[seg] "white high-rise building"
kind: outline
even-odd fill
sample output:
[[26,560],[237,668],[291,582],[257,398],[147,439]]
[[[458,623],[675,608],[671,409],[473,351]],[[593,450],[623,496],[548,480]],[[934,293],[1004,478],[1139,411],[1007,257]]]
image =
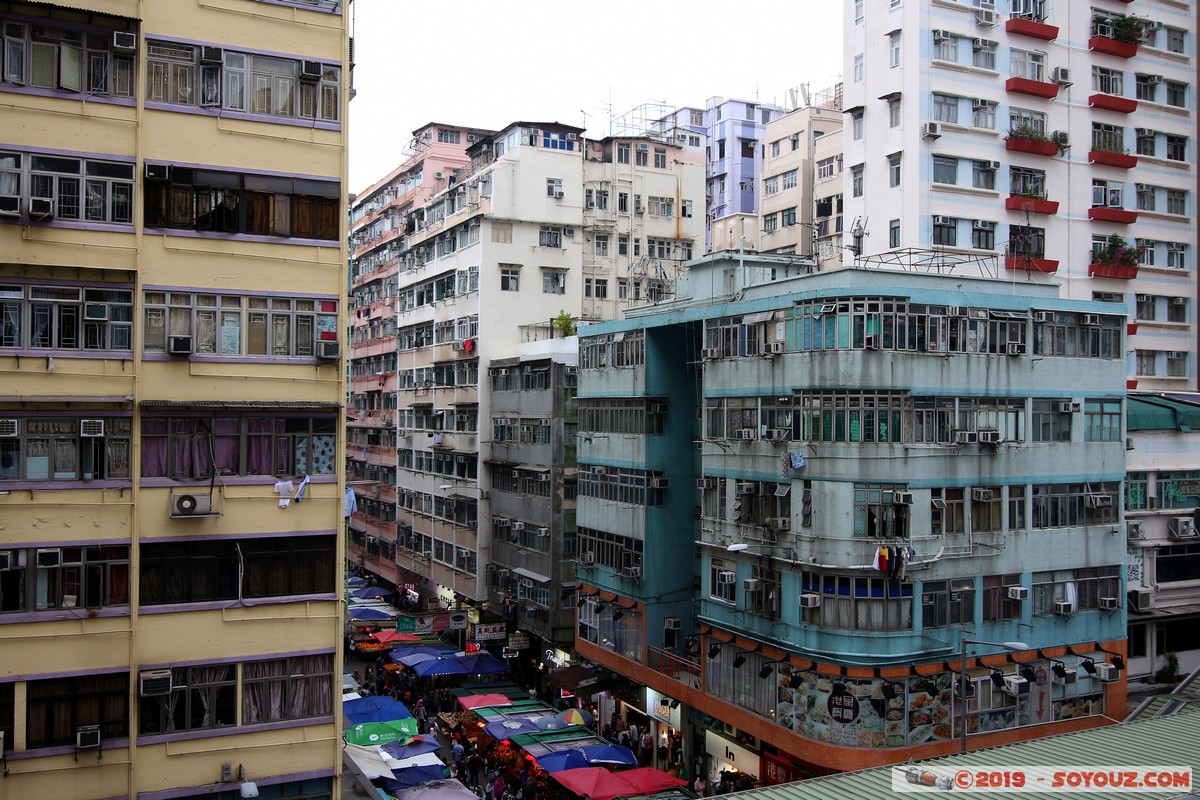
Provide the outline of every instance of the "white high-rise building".
[[1109,301],[1126,309],[1132,324],[1127,342],[1130,387],[1158,391],[1196,388],[1195,172],[1195,13],[1190,4],[1171,0],[1051,4],[1038,0],[860,0],[845,3],[845,160],[846,244],[865,258],[895,258],[924,266],[956,264],[961,271],[990,271],[1018,282],[1058,282],[1070,298]]

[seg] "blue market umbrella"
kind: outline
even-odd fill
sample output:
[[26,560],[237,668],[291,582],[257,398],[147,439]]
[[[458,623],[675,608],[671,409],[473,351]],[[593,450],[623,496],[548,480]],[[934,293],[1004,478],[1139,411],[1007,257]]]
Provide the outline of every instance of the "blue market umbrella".
[[507,672],[509,668],[503,661],[488,653],[474,653],[457,657],[458,662],[467,668],[468,673],[487,675]]
[[351,592],[352,595],[358,598],[363,599],[378,598],[391,595],[393,592],[383,587],[377,586],[364,586]]
[[469,674],[468,670],[464,667],[454,658],[430,658],[412,666],[414,673],[421,677],[425,677],[456,674],[461,675]]
[[353,608],[348,612],[348,616],[356,620],[376,621],[394,619],[393,615],[377,609],[371,608]]
[[433,781],[440,781],[445,777],[443,768],[436,766],[416,766],[400,769],[392,769],[396,779],[379,778],[376,784],[386,792],[390,793],[400,790],[409,788]]
[[590,745],[579,748],[579,751],[589,765],[598,764],[620,764],[637,766],[638,762],[636,756],[630,748],[610,744],[608,745]]
[[540,730],[531,719],[523,718],[512,718],[491,722],[486,724],[483,729],[488,734],[499,742],[512,736],[536,732]]
[[535,718],[533,721],[534,725],[540,730],[545,731],[561,730],[570,727],[569,723],[557,716],[552,715]]
[[437,658],[448,655],[450,651],[424,645],[405,645],[397,647],[391,651],[390,657],[394,662],[410,666],[414,663],[418,663],[424,659],[417,656]]
[[440,744],[431,737],[414,737],[408,740],[399,740],[387,743],[382,746],[383,751],[389,756],[395,759],[400,760],[427,753],[433,752],[440,749]]
[[413,716],[402,703],[392,698],[384,696],[369,696],[343,702],[343,713],[352,726],[368,722],[384,722],[408,718]]
[[590,766],[588,762],[580,751],[573,749],[553,752],[537,757],[536,762],[543,769],[548,772],[553,773],[569,769],[584,768]]
[[367,580],[358,576],[352,575],[348,575],[346,579],[347,585],[352,588],[360,588],[367,585]]

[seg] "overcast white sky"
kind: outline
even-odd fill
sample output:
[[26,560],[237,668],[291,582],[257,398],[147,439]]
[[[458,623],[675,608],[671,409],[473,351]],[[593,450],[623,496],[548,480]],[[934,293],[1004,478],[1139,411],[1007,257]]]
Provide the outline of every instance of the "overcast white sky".
[[712,96],[785,104],[787,90],[807,82],[814,94],[836,84],[842,71],[842,0],[689,0],[599,0],[590,3],[462,0],[456,3],[403,0],[356,0],[350,7],[356,47],[355,98],[350,105],[350,191],[358,193],[397,165],[414,128],[432,121],[494,129],[516,120],[556,121],[588,128],[588,136],[607,135],[609,115],[619,116],[646,102],[701,106]]

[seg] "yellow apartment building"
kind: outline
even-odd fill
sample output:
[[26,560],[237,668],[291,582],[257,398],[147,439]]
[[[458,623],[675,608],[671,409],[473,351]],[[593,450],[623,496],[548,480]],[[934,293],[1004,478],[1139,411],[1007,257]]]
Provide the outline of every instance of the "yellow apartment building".
[[247,797],[327,800],[337,794],[340,760],[341,562],[344,508],[343,425],[346,260],[346,124],[350,79],[349,10],[343,0],[71,0],[54,2],[0,2],[0,731],[3,757],[0,800],[166,800]]

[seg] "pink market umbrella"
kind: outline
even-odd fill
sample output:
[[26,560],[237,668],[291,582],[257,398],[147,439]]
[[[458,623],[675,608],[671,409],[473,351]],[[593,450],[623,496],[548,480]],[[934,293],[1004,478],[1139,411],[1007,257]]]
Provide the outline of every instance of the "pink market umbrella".
[[572,708],[559,713],[557,716],[571,725],[576,725],[585,726],[591,724],[592,720],[592,716],[587,712],[580,709]]
[[481,708],[504,706],[512,706],[512,701],[503,694],[493,693],[489,694],[467,695],[459,698],[459,703],[464,710],[471,710]]
[[414,634],[410,633],[400,632],[393,630],[382,630],[371,635],[371,637],[377,641],[385,643],[391,642],[408,643],[417,642],[421,639]]
[[601,767],[587,767],[583,768],[569,769],[551,773],[552,777],[569,790],[580,796],[586,796],[594,800],[612,800],[617,797],[638,794],[632,785],[615,773]]
[[650,767],[643,767],[635,769],[626,770],[619,773],[620,777],[631,785],[637,791],[634,793],[649,795],[670,788],[687,785],[687,781],[683,780],[657,769]]

